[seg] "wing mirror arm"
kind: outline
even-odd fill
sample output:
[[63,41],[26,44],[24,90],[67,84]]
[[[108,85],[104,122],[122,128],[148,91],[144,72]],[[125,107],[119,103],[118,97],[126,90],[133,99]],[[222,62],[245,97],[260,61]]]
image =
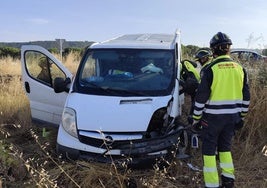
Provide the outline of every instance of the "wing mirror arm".
[[67,86],[71,83],[71,79],[69,77],[65,79],[60,77],[56,77],[54,81],[54,89],[55,93],[68,92],[69,92],[69,87]]

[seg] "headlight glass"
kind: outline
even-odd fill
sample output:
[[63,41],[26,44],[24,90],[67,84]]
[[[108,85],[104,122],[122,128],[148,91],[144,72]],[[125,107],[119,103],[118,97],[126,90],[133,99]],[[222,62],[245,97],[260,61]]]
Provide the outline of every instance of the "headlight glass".
[[66,132],[73,136],[77,138],[78,136],[77,132],[76,119],[76,113],[74,109],[69,108],[65,108],[63,112],[62,121],[62,125]]

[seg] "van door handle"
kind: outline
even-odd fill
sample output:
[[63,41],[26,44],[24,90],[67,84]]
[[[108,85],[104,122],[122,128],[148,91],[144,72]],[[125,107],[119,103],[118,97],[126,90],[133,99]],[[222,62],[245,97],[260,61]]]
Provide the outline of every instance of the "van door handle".
[[28,82],[25,82],[25,89],[27,93],[30,93],[30,86]]

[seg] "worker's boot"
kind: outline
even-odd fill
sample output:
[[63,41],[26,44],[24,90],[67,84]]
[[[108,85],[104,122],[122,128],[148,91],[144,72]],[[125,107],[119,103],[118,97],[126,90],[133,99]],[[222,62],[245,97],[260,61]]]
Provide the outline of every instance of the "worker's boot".
[[234,188],[234,179],[233,178],[229,178],[224,176],[221,176],[222,184],[221,188]]

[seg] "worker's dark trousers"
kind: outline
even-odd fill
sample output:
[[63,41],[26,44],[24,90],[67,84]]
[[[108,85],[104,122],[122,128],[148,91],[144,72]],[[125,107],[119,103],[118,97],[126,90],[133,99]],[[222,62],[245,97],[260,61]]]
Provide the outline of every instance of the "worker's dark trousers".
[[222,180],[231,180],[233,186],[234,178],[234,169],[231,152],[231,146],[232,138],[234,134],[234,127],[236,122],[240,119],[238,115],[214,115],[204,114],[202,120],[207,122],[201,125],[208,125],[203,127],[203,130],[201,134],[202,139],[202,143],[203,163],[204,161],[203,169],[204,179],[206,187],[219,187],[219,177],[217,169],[215,153],[216,153],[216,147],[218,152],[220,161],[220,166],[222,170],[222,176]]
[[204,126],[201,134],[202,142],[202,153],[205,155],[215,155],[216,149],[216,147],[218,152],[230,151],[231,149],[232,138],[234,134],[234,127],[236,123],[240,120],[240,118],[238,114],[217,115],[207,114],[204,113],[203,116],[202,120],[206,121],[207,125],[207,127]]

